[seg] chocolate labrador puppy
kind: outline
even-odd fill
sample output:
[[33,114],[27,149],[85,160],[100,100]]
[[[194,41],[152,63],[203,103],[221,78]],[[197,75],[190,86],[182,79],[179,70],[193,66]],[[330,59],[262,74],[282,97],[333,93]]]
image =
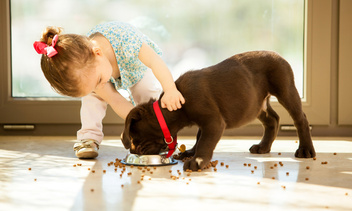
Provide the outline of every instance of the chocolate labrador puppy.
[[[288,62],[276,53],[267,51],[253,51],[235,55],[215,65],[199,70],[189,71],[178,78],[175,83],[178,89],[183,95],[186,101],[180,110],[170,112],[166,109],[162,109],[162,113],[172,136],[175,137],[178,131],[187,126],[195,125],[199,127],[196,143],[193,148],[184,152],[181,157],[194,156],[191,160],[184,163],[184,169],[196,170],[204,168],[211,160],[213,152],[225,129],[239,127],[248,123],[257,118],[261,121],[264,127],[264,134],[260,143],[252,146],[249,152],[261,154],[270,152],[272,144],[276,137],[279,127],[279,117],[270,105],[269,99],[271,95],[276,96],[280,104],[287,110],[294,121],[300,141],[295,156],[301,158],[310,158],[316,156],[312,141],[308,121],[302,109],[301,100],[294,83],[294,78],[292,70]],[[122,136],[122,141],[126,149],[130,149],[131,153],[142,154],[158,154],[167,147],[163,134],[153,109],[153,99],[149,102],[139,105],[132,109],[126,118],[124,132]]]

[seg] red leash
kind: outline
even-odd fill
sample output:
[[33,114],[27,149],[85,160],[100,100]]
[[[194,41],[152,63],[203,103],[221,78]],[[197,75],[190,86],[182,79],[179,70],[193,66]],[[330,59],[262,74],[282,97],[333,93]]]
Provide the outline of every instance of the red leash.
[[175,136],[175,138],[172,137],[166,123],[161,111],[159,104],[159,101],[155,101],[153,104],[154,111],[158,120],[160,126],[162,130],[164,136],[164,140],[165,142],[168,146],[169,150],[167,156],[166,156],[167,158],[171,156],[174,152],[176,148],[177,144],[177,136]]

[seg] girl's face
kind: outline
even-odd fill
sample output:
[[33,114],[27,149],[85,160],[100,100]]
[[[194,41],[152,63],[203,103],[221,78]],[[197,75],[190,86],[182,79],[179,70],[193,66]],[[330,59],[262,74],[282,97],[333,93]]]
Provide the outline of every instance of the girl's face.
[[81,72],[85,74],[81,74],[81,82],[80,84],[81,96],[85,96],[99,89],[101,89],[105,86],[106,86],[110,79],[112,75],[112,66],[107,58],[103,55],[96,55],[95,61],[94,62],[89,68],[85,68],[77,71]]

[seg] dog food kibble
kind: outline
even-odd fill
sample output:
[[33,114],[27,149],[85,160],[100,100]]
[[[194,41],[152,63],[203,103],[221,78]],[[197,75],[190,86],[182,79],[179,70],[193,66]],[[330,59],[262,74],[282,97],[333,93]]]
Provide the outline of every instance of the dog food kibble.
[[172,173],[172,170],[169,170],[169,173]]
[[103,170],[103,173],[106,173],[106,170]]
[[186,147],[183,143],[178,149],[181,151],[179,152],[185,152],[186,151]]
[[254,169],[257,169],[257,166],[254,166]]
[[89,171],[92,169],[88,168]]
[[322,162],[320,163],[322,164],[328,164],[328,162],[326,161]]
[[92,192],[94,192],[94,189],[89,190]]
[[311,168],[308,166],[306,166],[306,169],[309,170]]
[[273,169],[275,167],[271,166],[270,169]]
[[28,168],[29,171],[31,171],[31,168]]
[[226,165],[226,168],[229,168],[229,165]]
[[140,184],[141,183],[138,179],[137,183]]
[[192,174],[188,173],[187,176],[190,176]]
[[332,154],[337,155],[336,151],[335,153]]
[[76,167],[75,163],[73,166],[74,167]]
[[37,179],[34,179],[34,181],[37,181]]
[[347,196],[348,194],[346,191],[345,195]]
[[198,172],[201,172],[202,170],[203,169],[198,169]]
[[254,174],[254,170],[251,170],[251,173]]
[[308,179],[310,178],[305,178],[306,181],[310,180]]
[[122,188],[125,186],[122,184],[121,187]]
[[247,164],[245,163],[242,165],[247,166]]
[[282,185],[281,187],[284,189],[286,189],[286,186]]
[[289,172],[286,172],[286,175],[289,176]]
[[278,154],[279,155],[281,155],[280,151]]
[[248,167],[251,167],[251,164],[249,162]]
[[274,166],[275,167],[279,166],[275,163]]
[[275,180],[275,177],[272,177],[273,180]]
[[128,176],[132,175],[131,171],[130,173],[129,171]]
[[316,160],[316,157],[313,157],[313,160]]
[[220,165],[223,166],[224,166],[224,162],[221,162]]

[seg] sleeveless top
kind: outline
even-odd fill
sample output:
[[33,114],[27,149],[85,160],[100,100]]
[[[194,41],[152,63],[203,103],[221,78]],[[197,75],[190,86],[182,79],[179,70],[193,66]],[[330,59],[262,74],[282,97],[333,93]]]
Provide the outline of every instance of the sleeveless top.
[[143,43],[148,44],[159,56],[163,55],[161,49],[151,40],[147,36],[143,34],[136,28],[130,24],[121,22],[108,22],[96,26],[88,32],[87,36],[90,36],[96,33],[101,33],[104,37],[108,39],[114,51],[118,65],[120,73],[120,77],[116,79],[111,76],[110,81],[114,86],[116,90],[123,89],[128,91],[132,102],[135,105],[134,101],[129,89],[143,78],[145,71],[149,68],[140,61],[138,57],[140,49]]

